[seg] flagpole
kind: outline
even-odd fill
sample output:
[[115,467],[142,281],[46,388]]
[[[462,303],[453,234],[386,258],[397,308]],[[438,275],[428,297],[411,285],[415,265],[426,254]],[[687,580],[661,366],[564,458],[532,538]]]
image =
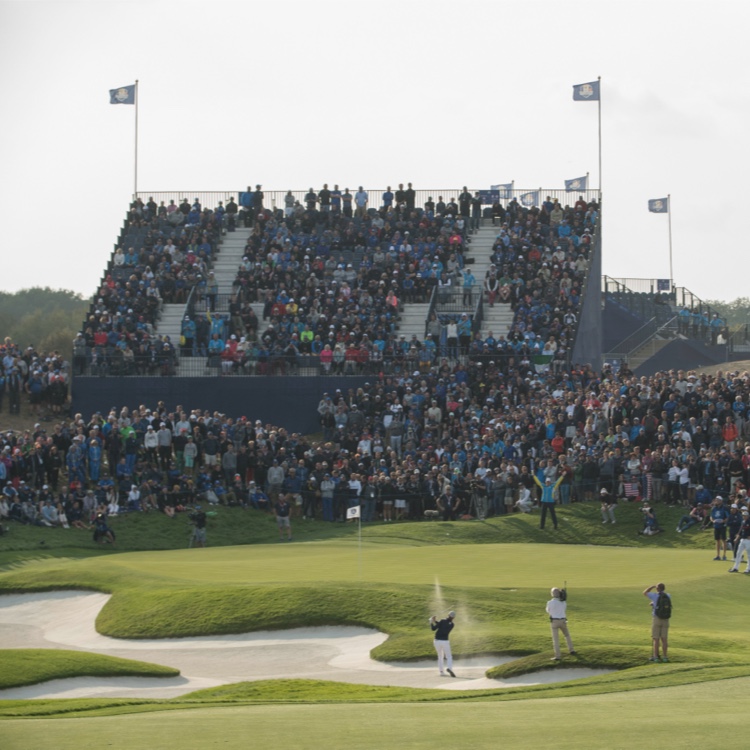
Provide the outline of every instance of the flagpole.
[[601,93],[602,89],[601,84],[601,75],[598,78],[599,83],[598,112],[598,127],[599,151],[598,155],[599,159],[599,199],[601,203],[602,179],[602,138],[601,115]]
[[137,196],[138,168],[138,81],[136,78],[135,85],[135,146],[134,169],[134,191],[133,200],[136,200]]
[[668,194],[667,199],[668,218],[669,236],[669,258],[670,280],[670,288],[673,288],[673,265],[672,242],[671,211],[671,194]]
[[359,580],[362,581],[362,537],[361,530],[362,532],[361,523],[361,505],[360,508],[360,513],[358,517],[358,554]]

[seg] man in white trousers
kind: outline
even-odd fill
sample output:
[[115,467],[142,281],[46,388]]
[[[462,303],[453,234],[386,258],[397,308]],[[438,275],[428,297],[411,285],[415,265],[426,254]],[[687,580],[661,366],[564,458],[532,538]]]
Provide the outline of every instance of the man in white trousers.
[[734,565],[729,570],[729,572],[737,572],[742,558],[743,550],[747,558],[747,565],[744,573],[750,574],[750,512],[746,509],[742,511],[743,522],[737,534],[733,541],[734,559]]
[[447,670],[449,677],[455,677],[452,667],[452,655],[449,640],[449,636],[454,626],[455,611],[450,611],[446,618],[438,621],[436,616],[433,615],[430,619],[430,625],[432,630],[435,634],[434,639],[434,645],[437,653],[439,673],[443,676]]
[[560,631],[563,634],[566,640],[569,652],[572,656],[576,654],[570,634],[567,625],[567,618],[566,614],[567,602],[563,600],[560,588],[552,588],[551,593],[552,599],[546,604],[546,611],[550,619],[551,630],[554,652],[553,661],[560,661],[561,657],[559,638]]

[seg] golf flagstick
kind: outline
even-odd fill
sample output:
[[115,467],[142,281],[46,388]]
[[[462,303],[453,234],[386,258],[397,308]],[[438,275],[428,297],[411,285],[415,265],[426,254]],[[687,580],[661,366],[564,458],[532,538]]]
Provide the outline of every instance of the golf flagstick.
[[347,509],[346,516],[347,520],[357,519],[358,525],[358,561],[359,579],[362,580],[362,551],[361,520],[361,504]]

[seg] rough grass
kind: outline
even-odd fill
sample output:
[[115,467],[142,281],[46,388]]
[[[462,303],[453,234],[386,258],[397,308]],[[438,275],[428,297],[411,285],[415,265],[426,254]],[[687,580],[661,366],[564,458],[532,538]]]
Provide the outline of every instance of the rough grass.
[[[597,503],[571,505],[559,508],[560,528],[556,532],[549,526],[543,531],[538,528],[539,514],[517,514],[490,519],[486,521],[376,523],[362,526],[363,542],[408,546],[468,544],[525,543],[588,544],[611,546],[672,548],[678,549],[709,548],[712,543],[710,532],[702,532],[694,528],[683,534],[674,531],[684,509],[658,507],[658,518],[666,532],[654,538],[643,538],[637,532],[641,526],[641,515],[636,504],[623,504],[618,509],[618,524],[602,524]],[[154,511],[146,514],[128,514],[114,518],[111,522],[117,536],[117,547],[94,544],[91,532],[74,529],[53,529],[9,524],[10,533],[0,538],[0,567],[12,566],[29,559],[48,559],[62,556],[72,559],[100,555],[109,557],[119,552],[187,549],[191,527],[185,514],[179,514],[172,519]],[[208,541],[210,547],[277,543],[278,533],[273,516],[258,511],[219,507],[208,523]],[[356,524],[338,524],[292,519],[295,542],[336,540],[357,542]]]
[[86,676],[106,677],[125,676],[154,677],[173,677],[179,675],[179,670],[164,666],[133,660],[78,651],[50,649],[0,649],[0,689],[29,685],[55,679]]

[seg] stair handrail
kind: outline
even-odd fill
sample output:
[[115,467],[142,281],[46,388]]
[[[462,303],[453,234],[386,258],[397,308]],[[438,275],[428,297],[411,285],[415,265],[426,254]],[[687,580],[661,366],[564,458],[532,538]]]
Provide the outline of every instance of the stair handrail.
[[623,358],[627,360],[639,349],[660,332],[669,330],[673,331],[676,327],[678,316],[675,315],[665,322],[660,323],[655,316],[634,332],[620,342],[609,352],[605,353],[605,358]]

